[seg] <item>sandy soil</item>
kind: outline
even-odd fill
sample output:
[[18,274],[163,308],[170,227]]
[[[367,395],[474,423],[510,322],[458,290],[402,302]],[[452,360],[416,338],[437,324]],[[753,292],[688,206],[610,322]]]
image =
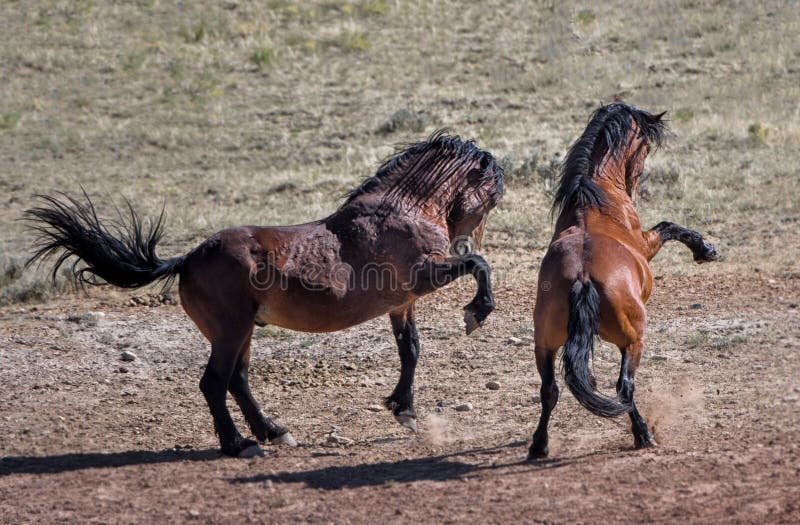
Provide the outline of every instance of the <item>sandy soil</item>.
[[[500,307],[484,329],[469,337],[462,334],[459,307],[467,302],[469,286],[442,291],[419,307],[423,351],[416,384],[420,431],[414,436],[397,425],[386,411],[371,411],[392,388],[399,362],[384,318],[338,334],[312,335],[265,329],[255,340],[251,382],[258,400],[292,429],[301,446],[295,449],[266,446],[266,457],[245,460],[219,457],[209,415],[197,386],[208,348],[178,305],[131,306],[130,297],[101,291],[41,306],[0,310],[0,397],[3,401],[0,416],[0,523],[284,522],[293,521],[349,523],[460,522],[480,518],[482,522],[560,523],[599,522],[796,523],[800,517],[800,363],[800,294],[797,280],[715,274],[711,265],[702,276],[660,278],[650,306],[649,347],[636,381],[638,403],[657,434],[657,449],[634,451],[626,422],[600,420],[578,406],[569,393],[563,394],[551,425],[551,459],[525,463],[526,445],[539,412],[530,328],[533,288],[502,283],[496,292]],[[615,382],[619,354],[606,343],[596,352],[595,369],[606,390]],[[326,437],[334,429],[354,442],[348,445],[329,444]],[[474,410],[456,413],[453,405],[469,401]],[[132,363],[119,359],[125,349],[138,355]],[[489,380],[500,382],[499,391],[485,388]]]

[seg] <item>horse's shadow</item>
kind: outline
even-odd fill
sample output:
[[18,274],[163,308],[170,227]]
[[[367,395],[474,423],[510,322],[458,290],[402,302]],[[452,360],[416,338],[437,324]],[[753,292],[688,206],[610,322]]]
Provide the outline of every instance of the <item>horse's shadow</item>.
[[456,459],[460,457],[498,454],[504,448],[517,446],[518,442],[498,447],[470,450],[457,453],[395,461],[388,461],[345,466],[337,465],[304,471],[284,472],[237,477],[228,480],[232,483],[303,483],[308,487],[324,490],[335,490],[380,485],[388,486],[417,481],[443,481],[464,478],[484,472],[516,467],[525,467],[535,470],[563,467],[572,462],[558,459],[532,462],[522,459],[505,462],[482,462],[470,463]]
[[165,463],[183,461],[207,461],[219,458],[220,454],[217,449],[195,450],[182,450],[168,449],[160,451],[129,451],[109,453],[75,453],[46,456],[7,456],[0,459],[0,477],[16,474],[49,474],[95,468],[107,468],[136,465]]
[[[522,467],[537,470],[564,467],[575,460],[557,459],[529,462],[522,459],[505,462],[483,461],[466,462],[458,458],[489,456],[498,454],[507,448],[519,446],[521,442],[489,448],[483,448],[420,458],[353,465],[334,465],[317,469],[230,478],[229,483],[262,483],[268,481],[279,483],[302,483],[309,487],[327,490],[334,490],[374,485],[388,485],[424,480],[441,481],[463,478],[483,472],[507,468]],[[0,459],[0,478],[16,474],[52,474],[96,468],[106,468],[178,462],[196,462],[217,460],[222,457],[217,449],[189,450],[166,449],[159,451],[145,451],[139,450],[108,453],[75,453],[46,456],[7,456]]]

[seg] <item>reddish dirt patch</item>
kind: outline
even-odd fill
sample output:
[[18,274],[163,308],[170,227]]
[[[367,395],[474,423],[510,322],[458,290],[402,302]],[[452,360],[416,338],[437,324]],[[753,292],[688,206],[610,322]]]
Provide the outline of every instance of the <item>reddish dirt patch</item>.
[[[221,458],[197,382],[207,355],[207,347],[178,306],[128,307],[128,298],[111,295],[48,304],[34,310],[14,308],[0,311],[1,400],[0,522],[199,522],[459,522],[477,519],[490,522],[797,522],[800,517],[800,405],[798,281],[730,276],[660,279],[650,306],[649,346],[637,379],[637,398],[661,445],[653,450],[634,451],[626,422],[599,420],[578,406],[568,393],[563,395],[552,420],[552,460],[524,463],[526,443],[540,409],[530,398],[539,389],[528,335],[533,294],[531,288],[504,286],[495,291],[501,307],[483,329],[469,338],[461,334],[460,307],[470,295],[466,288],[442,292],[419,307],[423,350],[417,385],[420,433],[414,437],[395,424],[388,413],[370,411],[392,388],[399,363],[385,319],[335,335],[268,333],[255,340],[253,382],[256,397],[290,427],[302,445],[296,449],[266,447],[267,457],[244,460]],[[595,369],[604,389],[614,382],[619,358],[615,349],[603,344],[595,359]],[[353,445],[327,445],[326,436],[335,425]],[[138,360],[127,364],[118,358],[125,349],[136,352]],[[473,402],[472,412],[454,412],[452,403]],[[494,392],[484,386],[491,379],[502,386]],[[438,400],[451,404],[441,412],[434,411]]]

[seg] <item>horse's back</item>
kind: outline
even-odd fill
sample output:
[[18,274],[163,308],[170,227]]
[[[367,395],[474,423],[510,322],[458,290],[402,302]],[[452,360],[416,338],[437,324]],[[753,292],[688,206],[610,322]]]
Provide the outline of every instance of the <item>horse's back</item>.
[[600,334],[602,338],[617,344],[628,344],[630,338],[644,321],[645,313],[643,305],[649,292],[647,288],[649,269],[640,259],[629,245],[614,237],[601,234],[591,234],[580,228],[567,229],[550,246],[541,264],[534,317],[537,328],[537,344],[549,347],[560,347],[566,339],[569,314],[569,293],[575,281],[590,283],[597,289],[600,300]]
[[622,347],[637,341],[638,334],[642,334],[646,318],[644,304],[648,297],[652,286],[650,271],[645,260],[635,252],[630,245],[614,237],[602,235],[592,235],[592,250],[586,262],[586,272],[597,290],[600,298],[600,323],[599,330],[601,338]]

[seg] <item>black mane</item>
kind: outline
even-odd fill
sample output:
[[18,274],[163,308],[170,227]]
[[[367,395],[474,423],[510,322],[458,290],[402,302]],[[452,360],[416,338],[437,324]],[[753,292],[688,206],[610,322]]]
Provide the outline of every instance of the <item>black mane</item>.
[[599,162],[609,153],[614,156],[619,155],[635,122],[640,137],[649,145],[656,148],[662,144],[667,127],[661,119],[664,114],[654,115],[620,102],[615,102],[595,110],[586,129],[579,139],[571,146],[563,165],[551,212],[555,216],[565,209],[583,208],[591,206],[602,208],[607,204],[607,198],[603,191],[592,179],[595,164]]
[[382,207],[391,207],[405,200],[414,207],[433,197],[442,189],[463,181],[466,167],[477,161],[484,180],[491,178],[495,179],[495,194],[490,197],[498,202],[504,191],[502,168],[497,164],[491,153],[481,150],[472,140],[466,141],[455,135],[448,135],[447,130],[441,129],[435,132],[426,140],[417,143],[401,145],[396,152],[382,163],[375,175],[366,179],[356,188],[347,194],[344,207],[359,196],[383,190]]

